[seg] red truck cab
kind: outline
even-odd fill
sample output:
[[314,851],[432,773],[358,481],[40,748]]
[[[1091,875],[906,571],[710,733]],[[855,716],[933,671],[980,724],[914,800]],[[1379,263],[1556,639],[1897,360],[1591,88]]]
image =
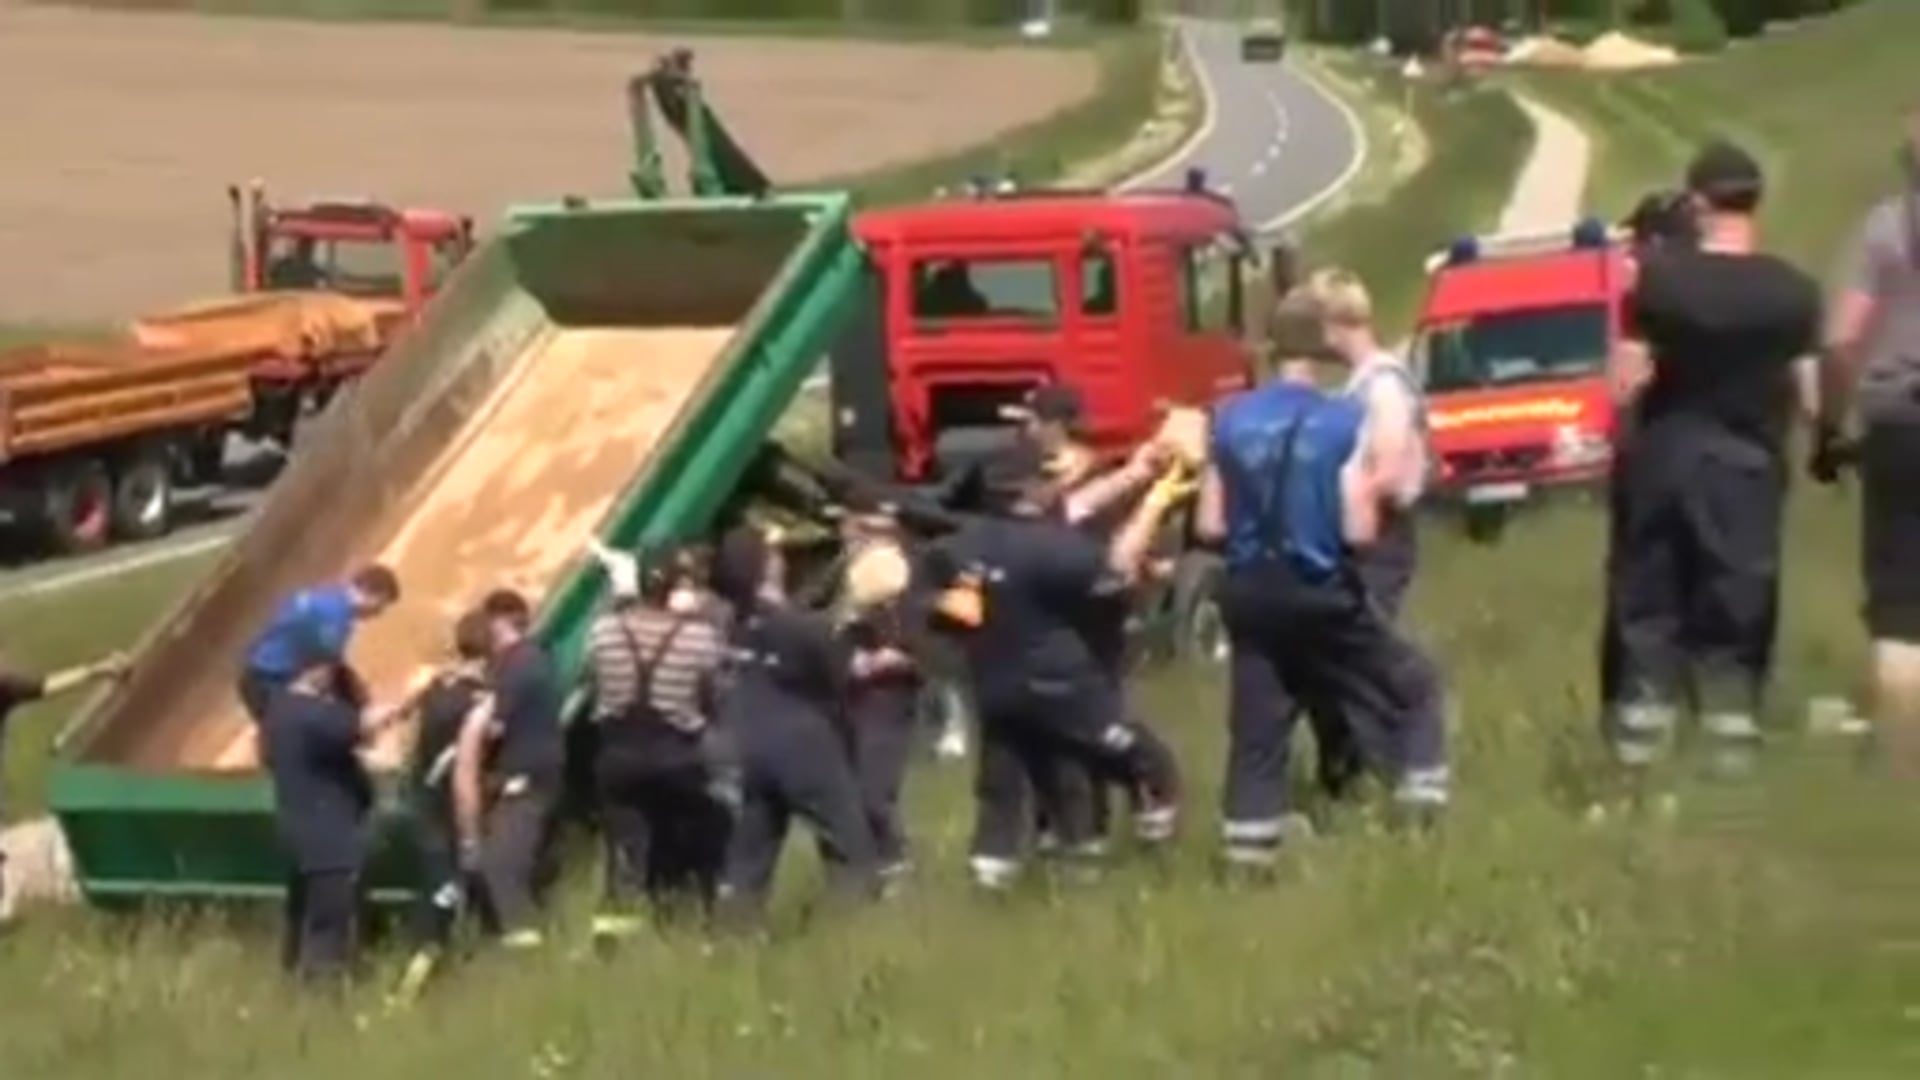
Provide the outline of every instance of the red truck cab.
[[1511,508],[1543,490],[1604,480],[1611,462],[1615,412],[1606,377],[1607,361],[1620,334],[1624,251],[1599,222],[1586,222],[1562,234],[1526,237],[1466,238],[1430,262],[1430,286],[1417,321],[1411,352],[1428,394],[1437,497],[1466,507],[1470,532],[1496,535]]
[[867,475],[910,484],[937,480],[958,463],[1005,436],[1007,408],[1039,384],[1059,383],[1080,391],[1087,437],[1098,449],[1117,454],[1150,436],[1167,404],[1205,404],[1252,383],[1243,330],[1242,268],[1250,250],[1232,203],[1198,189],[1134,193],[1022,193],[963,198],[861,214],[854,230],[868,257],[867,301],[833,353],[836,456]]

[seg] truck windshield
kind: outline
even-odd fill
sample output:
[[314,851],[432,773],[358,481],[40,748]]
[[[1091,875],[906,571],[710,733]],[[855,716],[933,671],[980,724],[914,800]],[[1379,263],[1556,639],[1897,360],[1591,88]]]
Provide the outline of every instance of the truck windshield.
[[1509,386],[1597,375],[1603,371],[1609,347],[1609,312],[1603,304],[1591,304],[1479,315],[1457,323],[1427,328],[1420,340],[1428,390],[1439,391]]
[[914,271],[913,313],[917,319],[934,320],[978,318],[1011,318],[1053,323],[1059,316],[1058,284],[1052,259],[1042,258],[929,259],[916,264]]

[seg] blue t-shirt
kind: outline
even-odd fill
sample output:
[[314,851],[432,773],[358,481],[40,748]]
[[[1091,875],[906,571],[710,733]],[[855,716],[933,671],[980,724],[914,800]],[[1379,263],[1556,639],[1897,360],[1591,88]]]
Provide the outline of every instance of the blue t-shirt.
[[283,602],[264,631],[255,639],[247,654],[247,668],[254,673],[283,679],[290,678],[304,666],[321,659],[342,660],[354,627],[355,613],[352,592],[347,585],[329,585],[302,590]]
[[1350,558],[1343,530],[1341,471],[1356,450],[1365,406],[1348,396],[1330,396],[1313,387],[1290,383],[1276,383],[1229,397],[1217,405],[1212,422],[1210,456],[1222,480],[1226,525],[1225,559],[1230,570],[1257,567],[1285,559],[1304,579],[1317,582],[1331,579]]

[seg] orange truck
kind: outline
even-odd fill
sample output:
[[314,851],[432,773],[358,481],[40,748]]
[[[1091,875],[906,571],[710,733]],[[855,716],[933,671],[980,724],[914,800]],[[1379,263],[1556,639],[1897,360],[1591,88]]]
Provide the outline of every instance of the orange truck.
[[330,200],[292,208],[273,207],[258,182],[231,189],[233,295],[138,319],[112,342],[48,342],[0,352],[0,508],[43,549],[64,553],[93,550],[117,539],[146,539],[165,534],[173,524],[176,491],[218,481],[229,433],[291,447],[299,420],[322,409],[341,387],[367,370],[422,309],[473,246],[471,221],[438,211],[399,210],[363,200]]

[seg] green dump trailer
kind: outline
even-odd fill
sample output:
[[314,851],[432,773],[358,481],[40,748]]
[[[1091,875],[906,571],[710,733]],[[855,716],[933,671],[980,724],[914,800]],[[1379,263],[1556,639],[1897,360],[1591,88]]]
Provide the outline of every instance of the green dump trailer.
[[[249,530],[140,644],[128,679],[90,702],[61,744],[50,791],[85,896],[100,905],[170,898],[197,900],[271,899],[281,894],[286,867],[275,835],[270,788],[258,770],[218,771],[151,758],[173,724],[192,724],[181,673],[213,669],[228,684],[248,640],[288,591],[344,571],[359,536],[403,500],[542,335],[578,328],[642,328],[693,323],[736,328],[650,452],[637,457],[597,532],[619,546],[699,534],[727,504],[774,422],[796,393],[859,288],[863,261],[848,232],[848,205],[842,196],[782,196],[767,198],[561,204],[515,208],[498,236],[468,261],[404,342],[327,415],[261,507]],[[567,674],[578,677],[587,625],[601,602],[604,577],[576,558],[545,595],[539,630]],[[411,895],[412,871],[384,783],[376,852],[367,880],[372,901],[390,904]]]

